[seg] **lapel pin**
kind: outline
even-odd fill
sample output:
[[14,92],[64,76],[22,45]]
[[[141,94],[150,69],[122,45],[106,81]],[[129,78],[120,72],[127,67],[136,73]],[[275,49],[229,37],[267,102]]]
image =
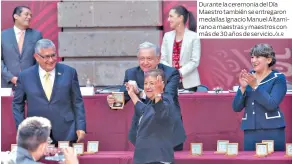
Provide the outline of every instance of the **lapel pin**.
[[58,75],[61,75],[60,71],[59,73],[58,71]]

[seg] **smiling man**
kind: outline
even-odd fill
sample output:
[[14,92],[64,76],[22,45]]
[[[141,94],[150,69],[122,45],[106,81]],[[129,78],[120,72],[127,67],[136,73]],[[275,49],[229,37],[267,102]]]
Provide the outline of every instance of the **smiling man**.
[[42,35],[39,31],[29,28],[32,17],[32,13],[29,7],[23,6],[19,6],[14,9],[12,16],[14,23],[14,27],[5,30],[1,32],[1,55],[2,53],[1,60],[1,88],[11,88],[15,86],[18,76],[19,72],[32,66],[37,63],[33,56],[35,43],[39,40],[42,39]]
[[41,39],[36,44],[34,56],[38,64],[25,70],[19,74],[19,78],[18,78],[13,101],[13,112],[17,127],[24,119],[24,111],[25,101],[27,104],[27,109],[28,117],[33,116],[39,116],[47,118],[52,122],[52,129],[51,138],[55,144],[59,141],[69,141],[72,143],[81,141],[85,136],[86,123],[84,105],[80,90],[77,73],[75,69],[63,64],[57,63],[56,49],[54,44],[51,40],[45,39]]
[[[175,151],[181,151],[183,148],[183,143],[186,138],[186,136],[181,117],[181,113],[178,98],[178,88],[180,76],[179,72],[174,68],[161,64],[159,64],[160,60],[160,52],[159,48],[155,45],[149,42],[145,42],[141,44],[140,43],[138,53],[138,58],[139,66],[126,70],[125,74],[124,83],[135,85],[135,92],[143,103],[147,104],[151,101],[146,97],[144,90],[144,73],[152,69],[159,69],[163,71],[165,76],[165,84],[164,93],[170,94],[173,99],[175,107],[175,124],[173,136],[173,145]],[[132,123],[132,127],[129,133],[129,140],[135,145],[137,133],[138,123],[141,116],[134,114]],[[130,100],[127,90],[124,85],[119,91],[124,92],[126,102]],[[111,106],[116,101],[111,94],[107,98],[108,105]]]

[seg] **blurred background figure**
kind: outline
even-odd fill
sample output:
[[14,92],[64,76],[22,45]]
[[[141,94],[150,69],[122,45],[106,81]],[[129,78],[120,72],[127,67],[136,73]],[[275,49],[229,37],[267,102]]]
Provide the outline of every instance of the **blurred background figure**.
[[30,117],[26,119],[19,125],[19,127],[17,131],[17,148],[15,153],[12,153],[12,158],[15,164],[23,164],[38,163],[40,162],[36,162],[41,159],[45,154],[46,153],[48,144],[50,144],[50,138],[51,124],[49,120],[45,118],[41,117]]
[[[19,126],[17,133],[17,146],[16,151],[9,154],[5,154],[5,157],[1,156],[1,164],[42,164],[39,161],[47,154],[48,146],[51,142],[50,135],[51,128],[51,124],[49,120],[45,118],[41,117],[29,117],[24,120]],[[77,164],[79,163],[77,158],[72,147],[70,147],[63,150],[65,159],[64,164]]]
[[251,59],[251,63],[253,67],[253,71],[249,72],[242,70],[239,78],[240,88],[237,92],[232,104],[234,112],[241,112],[245,108],[244,114],[242,121],[241,129],[244,130],[244,150],[249,151],[255,151],[255,143],[260,143],[264,140],[274,140],[274,147],[275,151],[285,151],[285,127],[286,125],[283,113],[279,107],[287,91],[286,79],[284,74],[272,69],[272,67],[276,62],[275,53],[272,47],[267,44],[257,44],[252,48],[250,53]]
[[[180,73],[180,82],[179,89],[186,89],[192,91],[196,91],[198,86],[201,84],[199,74],[197,69],[199,65],[201,53],[200,39],[197,37],[196,28],[196,22],[194,17],[192,13],[188,11],[185,7],[181,6],[175,6],[169,11],[169,15],[168,19],[170,26],[173,31],[168,32],[164,35],[162,44],[161,53],[161,63],[176,68]],[[186,22],[189,21],[189,28],[187,28]]]
[[20,72],[27,68],[37,63],[33,56],[34,54],[34,49],[35,45],[38,40],[42,39],[42,35],[39,31],[29,28],[32,17],[32,13],[29,7],[25,6],[18,6],[13,10],[12,16],[14,23],[14,27],[5,30],[1,32],[1,88],[13,88],[16,84],[19,72]]

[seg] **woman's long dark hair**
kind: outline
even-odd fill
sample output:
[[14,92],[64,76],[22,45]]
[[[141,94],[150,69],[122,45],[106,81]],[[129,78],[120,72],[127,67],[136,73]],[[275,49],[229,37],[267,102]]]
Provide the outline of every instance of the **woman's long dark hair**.
[[176,13],[180,16],[182,15],[184,19],[183,20],[184,25],[186,25],[187,20],[189,19],[189,29],[192,31],[196,32],[196,21],[193,14],[187,10],[184,6],[178,5],[180,6],[176,6],[171,9],[174,9],[175,10],[175,14]]

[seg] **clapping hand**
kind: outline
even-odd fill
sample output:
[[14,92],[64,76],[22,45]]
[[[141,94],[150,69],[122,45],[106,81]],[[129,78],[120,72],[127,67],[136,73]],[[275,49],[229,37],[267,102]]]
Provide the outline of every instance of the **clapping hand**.
[[255,88],[258,84],[257,85],[257,80],[255,74],[251,74],[249,73],[245,75],[246,82],[250,87]]
[[244,68],[240,73],[239,77],[239,81],[241,88],[244,88],[245,89],[248,84],[247,81],[246,77],[248,73]]
[[241,87],[240,89],[242,93],[244,93],[247,86],[248,85],[253,88],[254,88],[258,85],[257,80],[255,74],[248,73],[245,69],[241,71],[239,77],[239,82]]
[[253,88],[257,86],[258,84],[257,85],[257,80],[255,74],[248,73],[245,69],[241,71],[239,77],[239,82],[241,86],[241,87],[245,89],[247,85],[251,86]]

